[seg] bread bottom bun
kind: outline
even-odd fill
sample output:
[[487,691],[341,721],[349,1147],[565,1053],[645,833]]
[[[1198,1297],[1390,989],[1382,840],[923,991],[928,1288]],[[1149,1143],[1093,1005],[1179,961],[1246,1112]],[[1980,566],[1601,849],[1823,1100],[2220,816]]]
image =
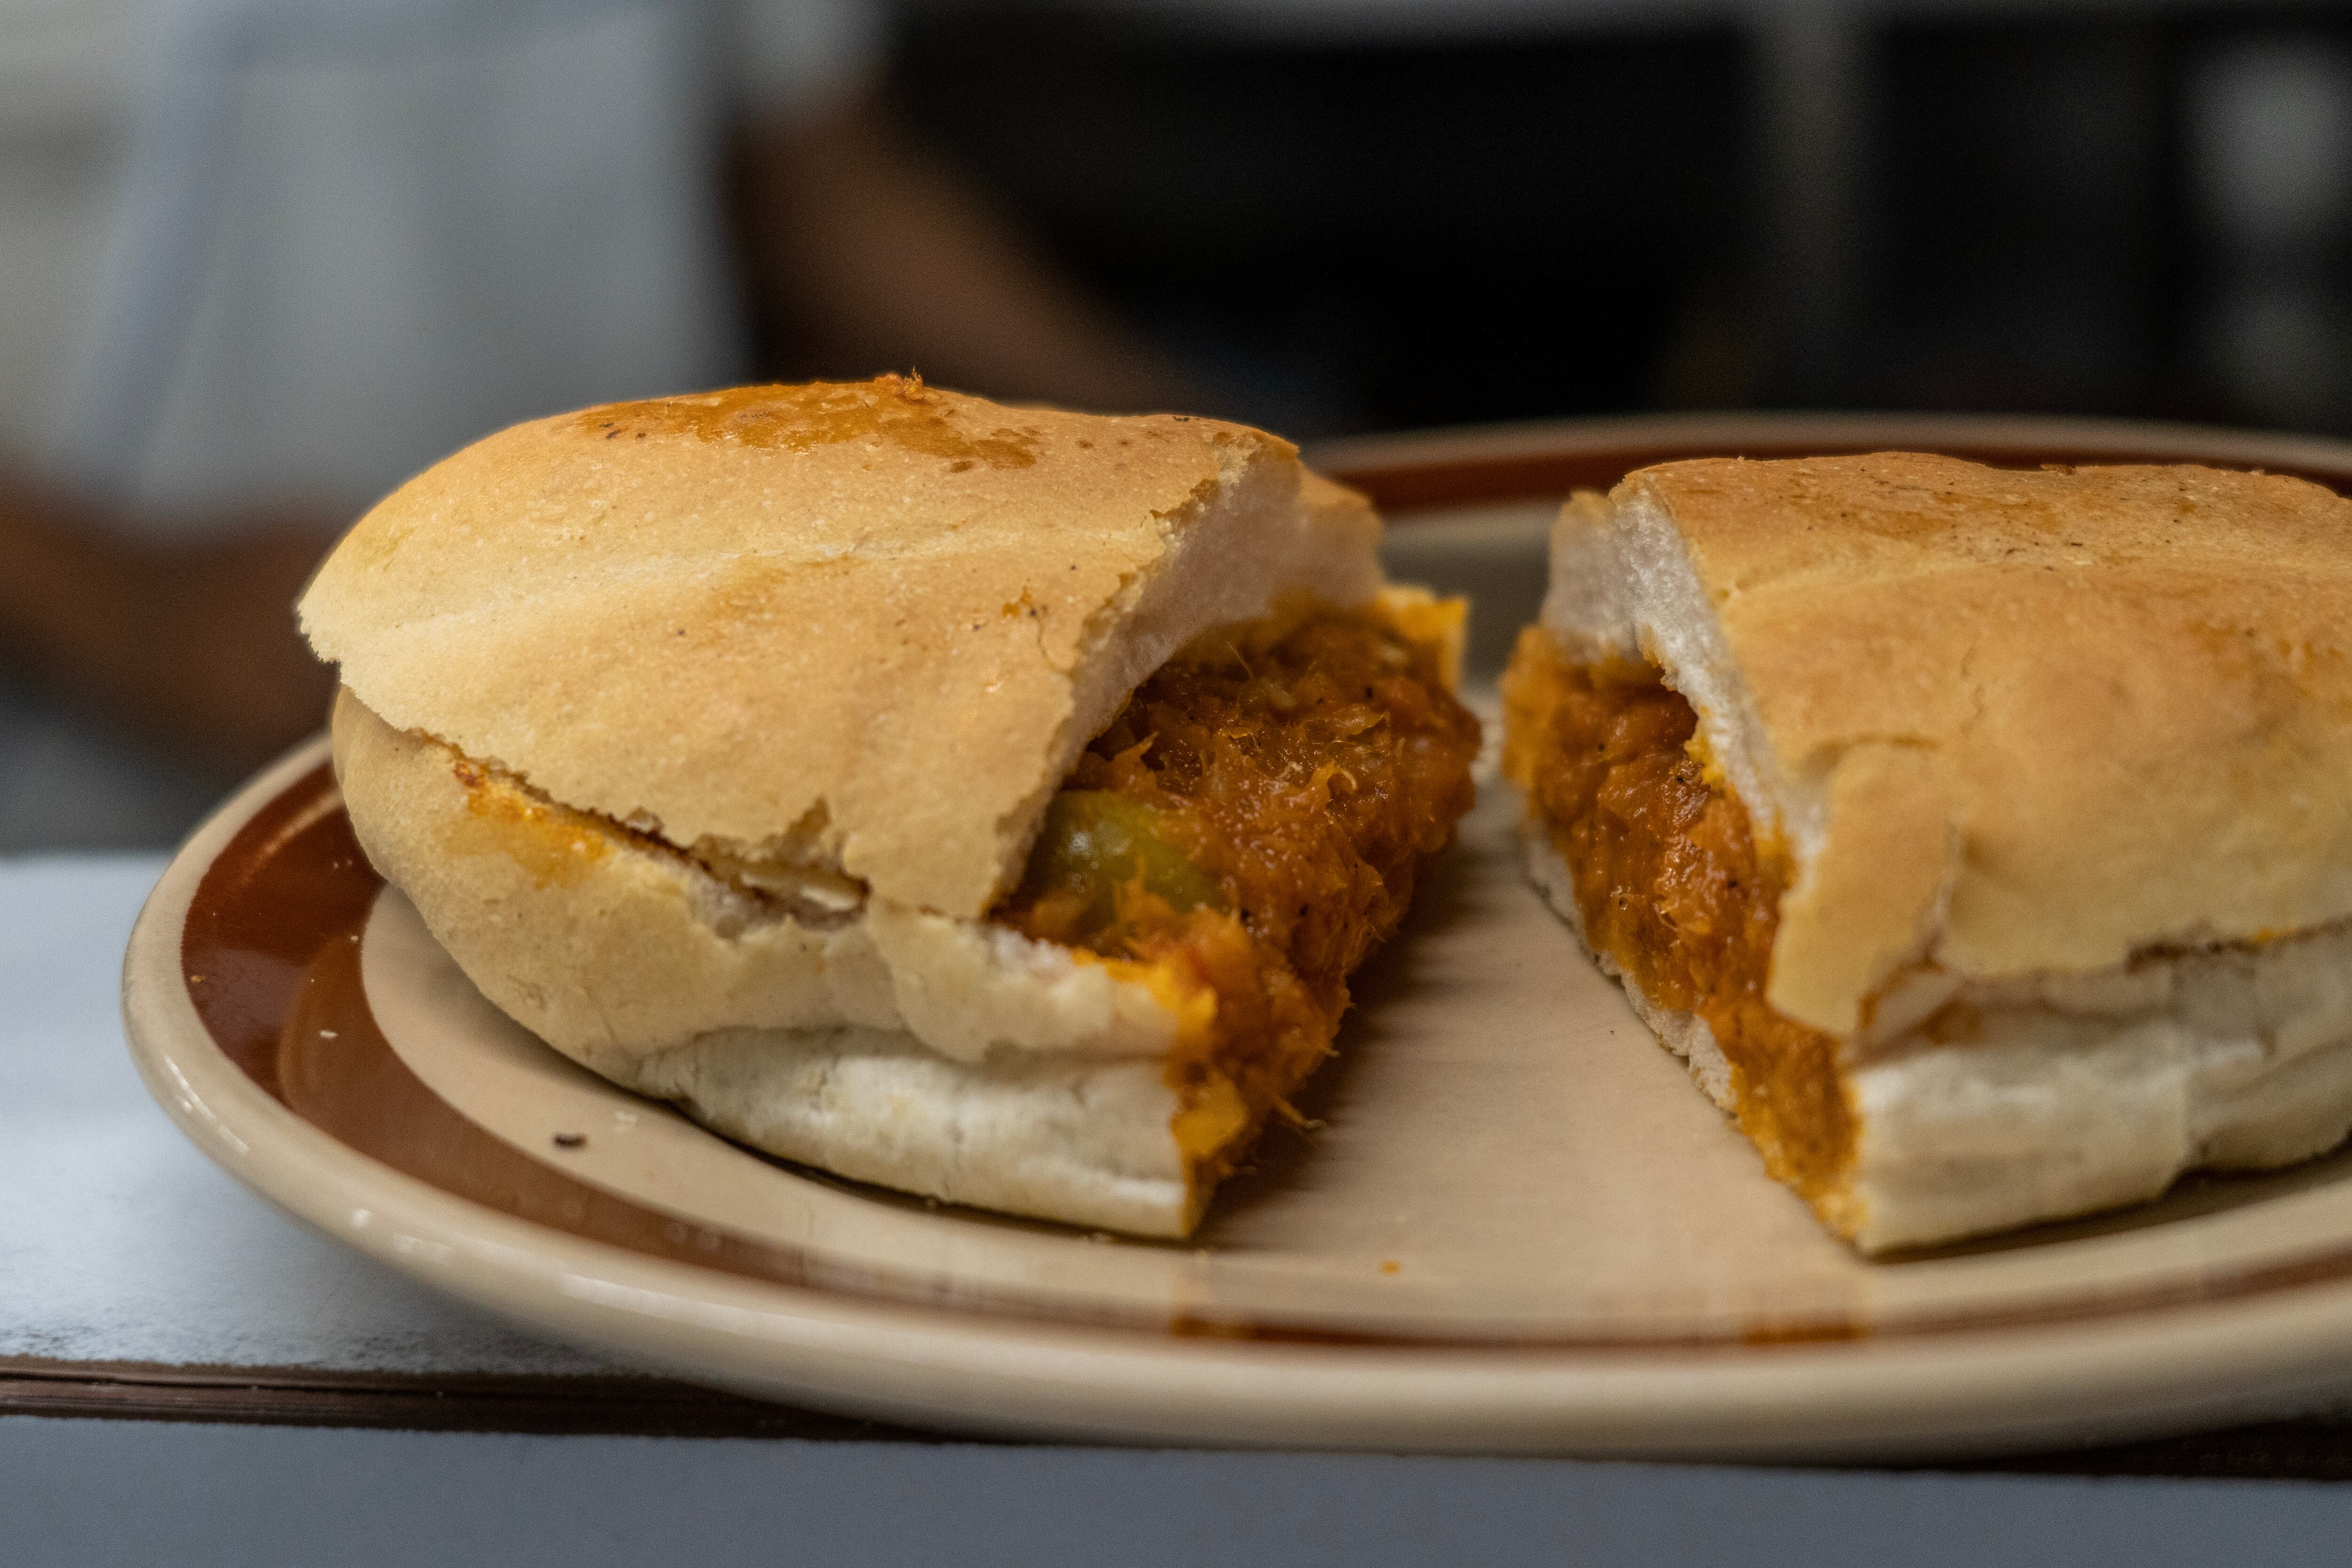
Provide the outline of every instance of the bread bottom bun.
[[1147,1236],[1182,1237],[1198,1218],[1189,1167],[1171,1130],[1179,1102],[1159,1062],[1033,1055],[972,1064],[944,1058],[905,1031],[845,1026],[814,1030],[721,1030],[651,1056],[606,1059],[587,1051],[583,1063],[637,1092],[678,1103],[697,1121],[744,1145],[852,1178],[981,1207]]
[[748,890],[655,838],[553,803],[432,738],[392,728],[346,690],[334,709],[335,761],[354,832],[375,867],[408,894],[434,936],[488,999],[572,1059],[625,1087],[685,1105],[700,1122],[767,1153],[940,1199],[1154,1237],[1187,1234],[1207,1193],[1172,1129],[1180,1106],[1163,1063],[1188,1020],[1128,969],[992,926],[908,912],[813,883],[797,891]]

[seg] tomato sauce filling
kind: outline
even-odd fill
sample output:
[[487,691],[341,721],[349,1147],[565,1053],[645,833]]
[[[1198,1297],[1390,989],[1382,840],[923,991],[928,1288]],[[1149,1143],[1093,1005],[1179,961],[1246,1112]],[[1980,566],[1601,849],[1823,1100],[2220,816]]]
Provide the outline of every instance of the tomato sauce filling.
[[1194,646],[1145,682],[1082,756],[1052,803],[1022,883],[992,916],[1030,936],[1139,967],[1171,1000],[1194,1002],[1169,1067],[1181,1103],[1174,1133],[1198,1174],[1221,1175],[1255,1129],[1326,1055],[1349,998],[1347,976],[1401,922],[1428,860],[1451,841],[1457,819],[1470,807],[1480,727],[1444,679],[1444,643],[1460,612],[1451,604],[1385,603],[1359,610],[1298,606]]
[[1506,717],[1504,773],[1520,788],[1570,870],[1587,944],[1609,957],[1654,1006],[1702,1018],[1730,1067],[1734,1114],[1774,1176],[1818,1204],[1832,1199],[1853,1155],[1855,1123],[1837,1074],[1835,1040],[1778,1014],[1764,999],[1788,867],[1780,854],[1760,851],[1744,805],[1711,782],[1692,745],[1697,720],[1689,704],[1643,662],[1576,663],[1540,627],[1525,631],[1502,685]]

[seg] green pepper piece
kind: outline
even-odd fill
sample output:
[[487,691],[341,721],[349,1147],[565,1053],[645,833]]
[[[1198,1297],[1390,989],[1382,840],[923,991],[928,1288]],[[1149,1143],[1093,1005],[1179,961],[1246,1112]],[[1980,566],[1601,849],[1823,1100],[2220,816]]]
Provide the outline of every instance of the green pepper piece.
[[1170,814],[1115,791],[1063,790],[1052,799],[1027,867],[1024,883],[1032,891],[1077,889],[1089,894],[1085,925],[1091,930],[1109,925],[1116,916],[1117,890],[1140,878],[1143,887],[1181,913],[1204,905],[1221,910],[1227,905],[1216,880],[1167,840]]

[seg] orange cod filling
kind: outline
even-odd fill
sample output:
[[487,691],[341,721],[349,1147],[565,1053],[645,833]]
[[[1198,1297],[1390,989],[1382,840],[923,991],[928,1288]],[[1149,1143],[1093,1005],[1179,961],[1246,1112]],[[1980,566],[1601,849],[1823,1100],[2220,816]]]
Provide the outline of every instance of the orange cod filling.
[[1429,858],[1446,846],[1475,794],[1469,770],[1479,747],[1478,721],[1453,696],[1444,666],[1461,606],[1393,600],[1358,611],[1298,606],[1195,644],[1144,683],[1080,758],[1050,806],[1021,884],[991,915],[1028,936],[1088,952],[1150,986],[1183,1019],[1167,1071],[1180,1104],[1172,1127],[1199,1195],[1228,1170],[1268,1114],[1290,1114],[1286,1098],[1328,1053],[1349,998],[1347,976],[1401,922]]
[[1702,1018],[1729,1065],[1734,1115],[1773,1176],[1802,1195],[1838,1229],[1857,1122],[1839,1077],[1835,1040],[1778,1014],[1765,1000],[1780,904],[1790,877],[1784,855],[1759,844],[1743,804],[1714,783],[1693,745],[1697,721],[1691,706],[1646,662],[1575,663],[1541,627],[1526,629],[1502,684],[1506,719],[1504,773],[1520,788],[1570,870],[1587,945],[1608,957],[1654,1006]]

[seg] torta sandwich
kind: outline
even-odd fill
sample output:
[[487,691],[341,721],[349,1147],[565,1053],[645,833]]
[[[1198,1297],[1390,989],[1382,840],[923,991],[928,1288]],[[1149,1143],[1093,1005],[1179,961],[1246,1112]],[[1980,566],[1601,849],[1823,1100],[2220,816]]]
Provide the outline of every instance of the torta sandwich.
[[1866,1251],[1935,1242],[2149,1198],[2192,1167],[2273,1167],[2329,1149],[2352,1121],[2352,502],[2299,479],[2183,466],[2001,470],[1930,455],[1883,455],[1788,461],[1693,460],[1647,469],[1568,505],[1555,528],[1550,593],[1506,676],[1507,773],[1528,796],[1528,853],[1535,880],[1656,1033],[1826,1224]]
[[496,434],[409,482],[359,522],[321,569],[299,608],[313,647],[341,666],[333,757],[354,831],[488,999],[564,1054],[751,1145],[846,1176],[960,1203],[1150,1236],[1188,1234],[1215,1183],[1328,1050],[1353,966],[1400,921],[1422,870],[1469,804],[1477,724],[1453,698],[1463,608],[1382,582],[1369,504],[1303,468],[1290,444],[1252,429],[1184,416],[1109,417],[1008,408],[887,376],[872,382],[762,387],[590,409]]

